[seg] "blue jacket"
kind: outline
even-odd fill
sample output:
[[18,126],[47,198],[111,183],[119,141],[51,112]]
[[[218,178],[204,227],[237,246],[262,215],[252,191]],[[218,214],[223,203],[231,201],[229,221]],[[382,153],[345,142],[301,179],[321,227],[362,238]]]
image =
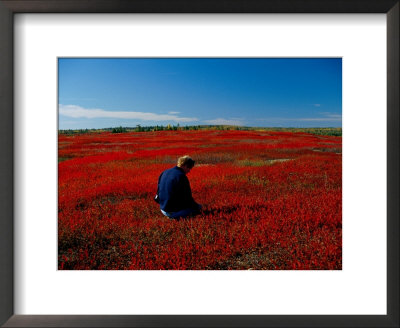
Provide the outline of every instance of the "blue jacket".
[[160,208],[166,212],[176,212],[184,209],[191,208],[196,208],[197,204],[192,197],[189,181],[183,170],[176,166],[163,172],[162,172],[158,180],[158,187],[157,192],[159,199]]

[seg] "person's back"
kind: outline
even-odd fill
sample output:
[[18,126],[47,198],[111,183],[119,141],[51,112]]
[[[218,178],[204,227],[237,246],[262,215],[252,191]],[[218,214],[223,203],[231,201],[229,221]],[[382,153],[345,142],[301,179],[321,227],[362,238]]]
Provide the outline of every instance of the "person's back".
[[197,213],[200,210],[201,206],[195,202],[192,196],[190,185],[186,174],[189,173],[194,165],[194,161],[188,156],[185,156],[178,159],[178,165],[170,169],[165,170],[160,176],[158,180],[158,189],[157,193],[161,211],[165,215],[171,218],[184,217],[188,215]]

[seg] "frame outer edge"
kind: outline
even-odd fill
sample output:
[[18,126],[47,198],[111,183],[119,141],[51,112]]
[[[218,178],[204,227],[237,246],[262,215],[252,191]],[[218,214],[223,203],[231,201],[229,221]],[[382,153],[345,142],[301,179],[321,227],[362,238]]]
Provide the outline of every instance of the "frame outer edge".
[[1,151],[0,160],[0,214],[1,218],[0,223],[0,325],[4,323],[13,313],[14,309],[13,288],[14,283],[13,272],[13,150],[13,83],[9,83],[13,80],[13,13],[0,2],[0,109],[0,147]]
[[399,56],[399,32],[400,26],[399,21],[400,5],[398,1],[397,4],[387,13],[387,134],[387,234],[387,311],[388,317],[395,327],[399,327],[399,234],[399,184],[400,180],[399,175],[400,168],[399,161],[400,140],[399,127]]
[[394,0],[278,0],[178,0],[84,0],[2,0],[12,11],[23,13],[124,13],[128,12],[137,13],[378,13],[387,13],[396,1]]
[[[62,316],[24,316],[14,315],[13,298],[13,176],[13,158],[14,154],[13,139],[13,26],[13,11],[23,12],[22,8],[17,9],[8,1],[6,6],[0,0],[0,129],[0,148],[2,152],[0,159],[0,299],[0,326],[9,319],[5,326],[12,327],[24,326],[29,323],[31,327],[60,327],[65,326],[88,327],[97,321],[94,315],[89,318],[69,316],[69,320]],[[388,132],[387,155],[388,164],[387,168],[388,180],[387,190],[388,218],[388,260],[387,317],[377,318],[376,327],[399,327],[399,243],[398,239],[399,227],[399,147],[399,58],[399,1],[393,1],[393,6],[387,14],[387,40],[388,44],[387,63],[387,107],[388,111],[387,124]],[[353,326],[370,326],[367,321],[350,316],[347,321],[335,320],[320,326],[338,327]],[[152,325],[151,320],[138,321],[135,326],[168,326],[168,324],[159,325],[155,319]],[[125,318],[119,322],[118,326],[131,326],[132,318]],[[231,326],[240,326],[240,319],[238,322]],[[285,323],[275,324],[282,327]],[[14,2],[22,4],[23,0]],[[50,12],[44,8],[42,12]],[[99,315],[98,319],[106,319]],[[197,326],[193,322],[190,326]],[[105,320],[105,324],[111,323]],[[318,320],[314,324],[319,325]],[[226,322],[221,326],[227,326]]]

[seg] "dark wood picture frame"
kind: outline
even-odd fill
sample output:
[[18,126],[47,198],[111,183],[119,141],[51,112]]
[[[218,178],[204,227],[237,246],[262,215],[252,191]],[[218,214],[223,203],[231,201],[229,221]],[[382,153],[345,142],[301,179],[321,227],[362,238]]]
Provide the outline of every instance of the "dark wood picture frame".
[[[204,326],[209,327],[399,327],[399,159],[399,27],[399,0],[228,0],[91,0],[87,1],[71,0],[0,0],[0,203],[0,325],[7,327],[196,327]],[[105,316],[93,315],[14,315],[13,227],[14,213],[14,135],[18,130],[14,130],[13,95],[13,18],[15,13],[385,13],[387,17],[387,315],[295,315],[291,316],[273,315],[238,316],[222,315],[149,315],[129,315]]]

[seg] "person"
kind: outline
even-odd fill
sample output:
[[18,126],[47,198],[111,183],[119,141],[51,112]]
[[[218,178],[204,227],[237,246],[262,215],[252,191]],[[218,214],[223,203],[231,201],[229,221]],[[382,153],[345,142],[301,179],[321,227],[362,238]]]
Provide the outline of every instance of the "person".
[[177,166],[163,171],[160,176],[159,175],[157,193],[155,199],[157,203],[159,203],[161,211],[164,215],[171,219],[178,219],[196,215],[200,213],[202,206],[193,199],[189,181],[186,175],[189,173],[194,166],[195,162],[191,157],[186,155],[177,159]]

